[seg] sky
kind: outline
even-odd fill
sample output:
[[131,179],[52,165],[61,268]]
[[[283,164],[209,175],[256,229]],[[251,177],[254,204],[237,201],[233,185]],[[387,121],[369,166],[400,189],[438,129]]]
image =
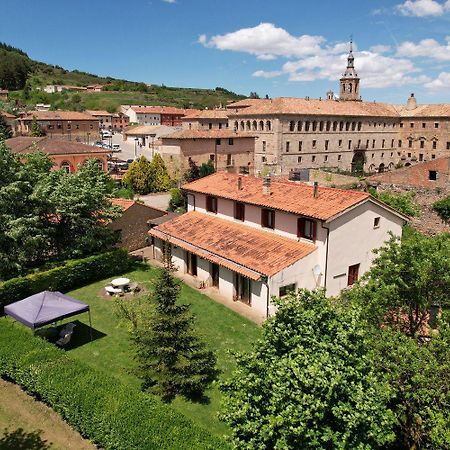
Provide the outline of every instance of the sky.
[[31,58],[48,63],[101,75],[170,86],[214,88],[219,86],[244,95],[254,91],[260,95],[323,98],[329,89],[338,92],[339,79],[345,68],[350,36],[353,36],[355,67],[361,79],[360,92],[364,100],[403,103],[413,91],[420,103],[450,103],[450,0],[321,0],[315,1],[293,0],[76,0],[0,0],[0,40],[24,50]]

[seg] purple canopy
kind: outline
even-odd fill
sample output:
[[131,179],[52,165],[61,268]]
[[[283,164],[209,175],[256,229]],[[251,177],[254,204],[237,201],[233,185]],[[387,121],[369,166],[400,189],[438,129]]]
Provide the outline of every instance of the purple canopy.
[[18,321],[31,328],[35,329],[65,318],[89,311],[89,305],[59,292],[43,291],[27,298],[4,307],[4,312]]

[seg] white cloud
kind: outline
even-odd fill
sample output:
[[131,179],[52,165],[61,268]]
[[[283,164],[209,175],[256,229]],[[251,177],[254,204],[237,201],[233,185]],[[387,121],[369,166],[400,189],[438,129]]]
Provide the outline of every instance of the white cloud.
[[175,4],[176,2],[176,0],[162,0],[163,2],[171,4]]
[[421,17],[434,16],[439,16],[443,15],[446,11],[450,9],[450,1],[448,0],[444,3],[439,2],[434,0],[406,0],[404,3],[397,5],[397,9],[402,15],[409,16]]
[[320,45],[326,40],[321,36],[304,35],[297,37],[293,36],[285,30],[270,23],[261,23],[253,28],[245,28],[222,35],[217,35],[213,36],[207,41],[201,42],[205,46],[222,50],[227,50],[245,52],[255,55],[260,59],[273,59],[277,56],[290,57],[300,57],[313,54],[320,51]]
[[389,52],[390,50],[391,52],[391,46],[385,45],[377,45],[370,47],[370,49],[369,49],[371,52],[380,54]]
[[207,36],[205,34],[201,34],[200,36],[199,34],[198,40],[197,42],[203,45],[206,44],[207,40]]
[[276,59],[276,57],[275,55],[267,54],[262,54],[257,56],[257,59],[262,60],[272,60]]
[[433,80],[426,83],[425,82],[425,87],[428,89],[432,90],[437,91],[444,89],[449,89],[450,87],[450,73],[448,72],[441,72],[436,79]]
[[281,75],[284,73],[281,71],[267,71],[260,70],[256,71],[252,74],[254,77],[271,78],[273,78]]
[[447,43],[448,44],[444,45],[439,44],[435,39],[423,39],[418,44],[408,41],[401,43],[397,49],[397,56],[413,58],[416,57],[424,57],[439,61],[450,61],[450,37],[446,37]]

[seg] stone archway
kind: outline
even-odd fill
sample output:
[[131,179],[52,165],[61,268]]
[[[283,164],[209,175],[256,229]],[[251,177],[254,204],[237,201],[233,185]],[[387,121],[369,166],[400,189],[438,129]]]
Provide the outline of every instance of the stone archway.
[[385,170],[385,164],[383,163],[381,163],[378,169],[378,173],[383,173]]
[[351,163],[352,167],[351,169],[353,173],[356,173],[363,174],[364,170],[365,157],[363,152],[359,151],[355,152]]

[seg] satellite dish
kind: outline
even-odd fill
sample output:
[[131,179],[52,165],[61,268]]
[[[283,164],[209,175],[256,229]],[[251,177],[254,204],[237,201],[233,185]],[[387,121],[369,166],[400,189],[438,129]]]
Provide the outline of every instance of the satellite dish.
[[313,271],[314,275],[319,276],[322,274],[321,268],[319,264],[316,264],[313,269]]

